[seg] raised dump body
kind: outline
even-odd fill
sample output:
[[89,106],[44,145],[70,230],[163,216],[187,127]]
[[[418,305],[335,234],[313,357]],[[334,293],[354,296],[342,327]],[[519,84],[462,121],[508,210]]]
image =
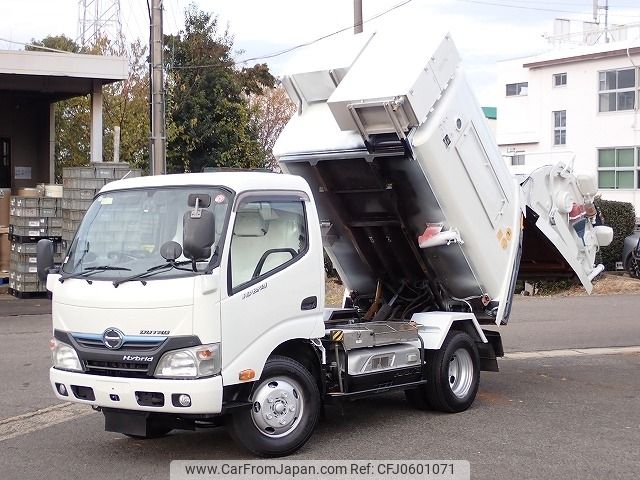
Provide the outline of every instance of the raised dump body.
[[[587,178],[580,185],[568,165],[539,171],[522,184],[510,174],[460,66],[460,59],[450,35],[430,43],[425,39],[411,48],[402,48],[395,36],[359,35],[337,48],[326,44],[323,51],[305,51],[283,79],[284,87],[300,109],[277,141],[273,152],[285,171],[305,177],[314,192],[323,231],[324,245],[357,307],[374,312],[383,304],[375,319],[409,319],[413,313],[434,310],[472,311],[481,323],[506,323],[522,257],[526,273],[564,275],[573,269],[589,291],[591,276],[597,274],[593,264],[598,245],[595,230],[587,216],[594,191]],[[535,231],[522,235],[524,226]],[[579,217],[569,218],[572,211]]]

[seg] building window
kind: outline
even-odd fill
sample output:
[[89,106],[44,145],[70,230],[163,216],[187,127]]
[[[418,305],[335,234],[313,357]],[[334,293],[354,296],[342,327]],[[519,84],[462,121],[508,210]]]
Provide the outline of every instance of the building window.
[[528,94],[528,82],[522,82],[520,83],[506,84],[506,96],[524,96]]
[[514,166],[524,166],[525,164],[525,155],[521,153],[517,153],[519,154],[513,154],[511,157],[511,165]]
[[561,111],[553,111],[554,123],[554,138],[553,145],[566,145],[566,109]]
[[567,75],[568,74],[564,73],[553,74],[553,86],[555,87],[566,86],[567,82]]
[[598,180],[599,188],[610,189],[633,189],[640,185],[640,165],[638,160],[640,148],[608,148],[598,150]]
[[619,70],[612,70],[599,72],[599,112],[605,112],[631,110],[635,109],[635,98],[636,72],[634,68]]

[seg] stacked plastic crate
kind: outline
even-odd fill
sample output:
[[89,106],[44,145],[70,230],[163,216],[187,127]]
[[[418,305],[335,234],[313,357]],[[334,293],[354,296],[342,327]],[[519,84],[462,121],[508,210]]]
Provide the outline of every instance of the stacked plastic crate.
[[37,274],[36,244],[41,238],[48,238],[54,241],[55,262],[62,263],[62,219],[61,198],[11,196],[10,203],[9,238],[11,243],[9,287],[11,294],[18,297],[27,297],[46,292],[45,284],[40,283]]
[[113,163],[103,162],[101,163],[94,163],[86,167],[68,167],[63,169],[63,184],[64,188],[62,204],[63,212],[62,230],[63,246],[65,250],[71,243],[85,213],[91,204],[95,196],[104,185],[115,180],[141,176],[141,170],[131,169],[127,163]]

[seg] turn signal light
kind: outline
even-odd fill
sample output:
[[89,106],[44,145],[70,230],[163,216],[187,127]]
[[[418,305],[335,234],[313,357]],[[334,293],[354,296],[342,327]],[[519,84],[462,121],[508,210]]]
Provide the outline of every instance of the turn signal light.
[[239,373],[239,380],[243,381],[250,380],[254,378],[255,378],[255,371],[251,369],[247,369],[242,371]]

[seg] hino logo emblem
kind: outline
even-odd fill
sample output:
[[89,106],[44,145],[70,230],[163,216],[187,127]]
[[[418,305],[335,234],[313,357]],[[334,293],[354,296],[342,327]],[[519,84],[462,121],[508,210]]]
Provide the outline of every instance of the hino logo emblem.
[[105,346],[109,349],[119,349],[123,345],[124,341],[124,334],[119,330],[112,327],[105,330],[102,336],[102,340]]

